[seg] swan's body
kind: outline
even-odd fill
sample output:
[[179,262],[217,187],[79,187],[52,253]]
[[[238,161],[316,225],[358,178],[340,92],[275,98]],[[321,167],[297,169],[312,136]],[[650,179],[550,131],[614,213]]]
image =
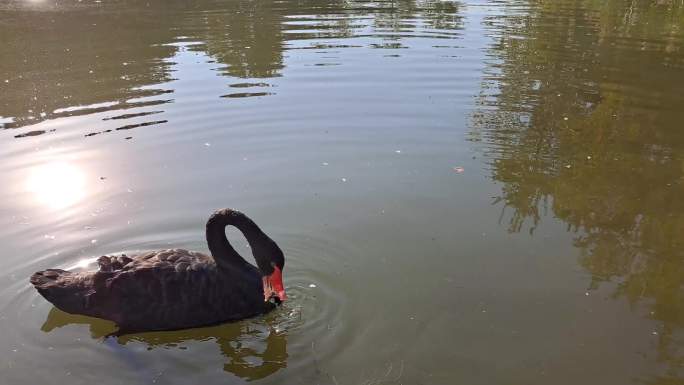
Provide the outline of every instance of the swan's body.
[[[131,257],[125,256],[103,256],[98,259],[99,271],[75,272],[53,269],[37,272],[31,278],[31,282],[42,295],[60,309],[70,313],[80,314],[112,320],[120,327],[120,333],[154,330],[170,330],[209,325],[251,317],[272,310],[275,306],[269,299],[284,300],[285,296],[280,273],[284,264],[284,258],[278,246],[242,213],[228,209],[215,212],[207,223],[207,239],[213,258],[200,253],[179,249],[154,251]],[[247,263],[230,245],[225,236],[225,225],[234,225],[242,231],[250,244],[259,268]]]

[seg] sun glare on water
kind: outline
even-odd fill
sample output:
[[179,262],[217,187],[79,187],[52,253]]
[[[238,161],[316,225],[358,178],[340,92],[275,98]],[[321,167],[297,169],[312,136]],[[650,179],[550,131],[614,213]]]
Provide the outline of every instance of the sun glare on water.
[[85,177],[82,171],[77,167],[69,163],[61,162],[55,162],[38,166],[31,170],[27,180],[27,190],[32,193],[37,201],[54,209],[60,209],[68,207],[80,201],[85,195]]
[[96,262],[98,258],[94,257],[95,258],[88,258],[80,259],[78,262],[71,266],[67,268],[67,270],[88,269],[92,264]]

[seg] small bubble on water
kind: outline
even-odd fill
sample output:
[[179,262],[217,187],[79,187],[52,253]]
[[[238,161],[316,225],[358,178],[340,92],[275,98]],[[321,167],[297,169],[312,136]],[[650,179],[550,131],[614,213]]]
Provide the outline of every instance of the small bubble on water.
[[92,239],[91,242],[91,244],[96,244],[98,242],[97,239]]
[[343,177],[342,179],[341,177],[341,181],[343,182],[347,182],[347,179]]
[[567,117],[562,118],[566,121],[570,118]]
[[395,150],[395,153],[399,154],[403,151],[400,150]]
[[212,145],[208,142],[204,143],[205,146],[209,147]]
[[312,288],[316,288],[316,285],[312,283],[313,284],[309,284],[309,287]]
[[323,166],[327,166],[330,164],[327,162],[323,162],[322,164]]

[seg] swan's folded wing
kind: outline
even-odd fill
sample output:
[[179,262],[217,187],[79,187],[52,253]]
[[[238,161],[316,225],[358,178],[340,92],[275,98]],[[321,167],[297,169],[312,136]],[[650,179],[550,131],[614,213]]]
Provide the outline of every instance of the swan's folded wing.
[[102,256],[97,259],[98,266],[100,272],[112,272],[116,271],[121,270],[127,265],[134,260],[124,254],[120,256]]
[[214,295],[216,279],[212,271],[213,266],[200,263],[191,264],[167,262],[157,262],[154,266],[118,272],[107,285],[112,304],[117,312],[117,323],[131,327],[147,328],[146,325],[179,324],[187,323],[193,318],[201,314],[195,314],[198,310],[202,312],[212,310],[211,302]]
[[148,312],[160,307],[169,308],[189,303],[197,298],[199,290],[211,280],[211,270],[216,270],[212,259],[202,254],[180,249],[170,249],[150,252],[132,258],[126,257],[101,257],[98,261],[102,269],[96,275],[103,277],[97,287],[97,298],[109,303],[109,307],[114,307],[124,314],[133,314],[139,312]]

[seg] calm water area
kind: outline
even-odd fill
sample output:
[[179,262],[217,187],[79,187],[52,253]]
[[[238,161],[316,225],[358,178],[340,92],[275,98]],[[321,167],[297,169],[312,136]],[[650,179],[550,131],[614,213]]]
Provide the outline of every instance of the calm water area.
[[[0,384],[272,384],[389,385],[410,384],[615,384],[684,385],[684,3],[679,0],[475,0],[471,1],[235,0],[0,0]],[[286,256],[284,279],[290,300],[270,314],[245,321],[192,330],[136,334],[103,340],[116,327],[108,321],[67,314],[54,308],[29,285],[29,275],[45,268],[89,269],[99,255],[178,247],[207,252],[203,225],[212,211],[223,206],[241,209],[280,245]],[[227,234],[242,255],[251,255],[245,239],[233,228]]]

